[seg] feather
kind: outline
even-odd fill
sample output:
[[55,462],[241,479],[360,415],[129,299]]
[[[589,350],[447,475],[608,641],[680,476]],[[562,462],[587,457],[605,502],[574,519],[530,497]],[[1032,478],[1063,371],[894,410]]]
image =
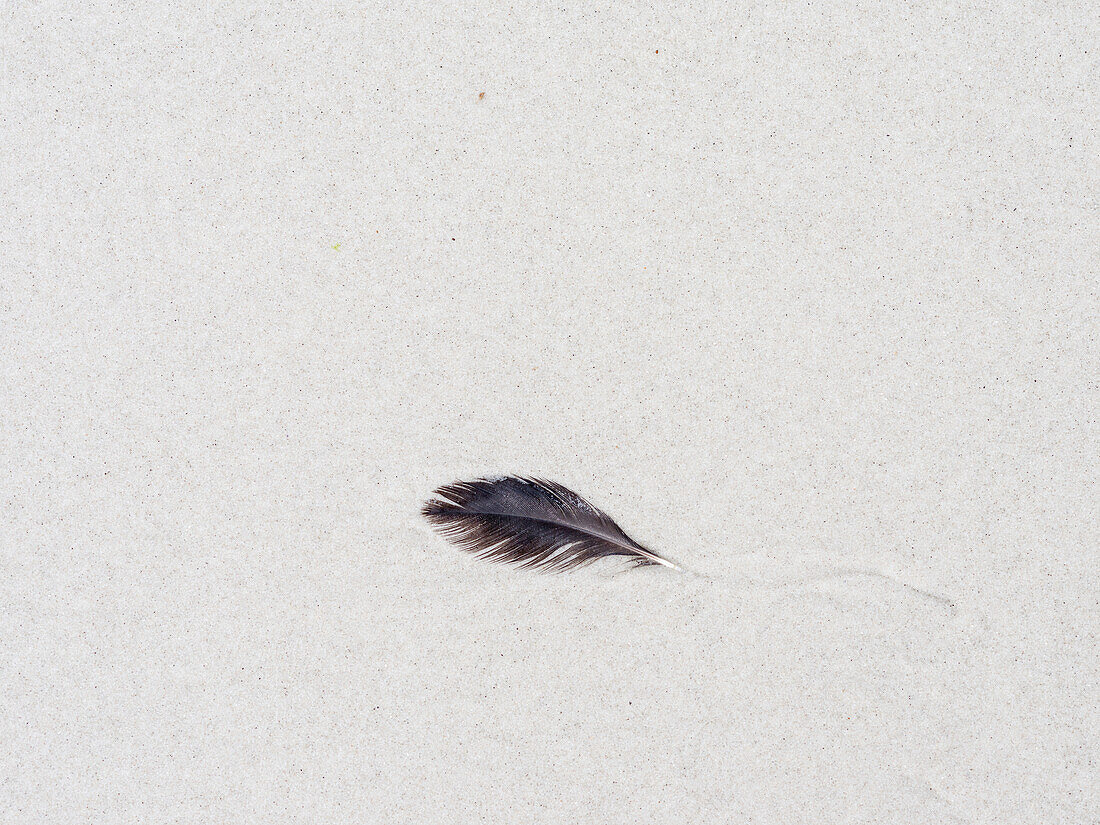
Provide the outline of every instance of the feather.
[[625,556],[636,566],[663,565],[680,571],[679,566],[647,549],[633,540],[607,515],[572,491],[556,483],[530,478],[510,476],[456,483],[436,489],[434,497],[423,505],[422,514],[442,535],[463,549],[485,560],[551,571],[569,570],[607,556]]

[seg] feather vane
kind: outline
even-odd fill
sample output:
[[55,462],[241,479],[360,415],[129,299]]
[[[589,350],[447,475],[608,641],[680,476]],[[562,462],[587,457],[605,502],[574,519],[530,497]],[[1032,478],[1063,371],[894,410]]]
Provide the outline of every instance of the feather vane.
[[635,542],[606,514],[569,489],[552,482],[527,477],[507,476],[499,478],[460,482],[440,487],[422,509],[423,516],[447,539],[484,560],[555,572],[574,569],[605,557],[624,556],[635,566],[662,565],[679,570],[678,566]]

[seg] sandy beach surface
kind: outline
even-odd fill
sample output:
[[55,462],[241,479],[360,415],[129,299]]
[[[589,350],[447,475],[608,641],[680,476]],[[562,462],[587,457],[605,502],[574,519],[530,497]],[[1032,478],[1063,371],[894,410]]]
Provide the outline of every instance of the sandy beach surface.
[[[2,823],[1065,823],[1100,823],[1100,549],[1099,464],[1100,20],[1091,4],[652,4],[339,3],[203,5],[6,2],[0,12],[0,815]],[[547,476],[593,500],[641,542],[685,565],[687,572],[606,564],[555,577],[484,564],[446,544],[417,513],[437,485],[500,472]]]

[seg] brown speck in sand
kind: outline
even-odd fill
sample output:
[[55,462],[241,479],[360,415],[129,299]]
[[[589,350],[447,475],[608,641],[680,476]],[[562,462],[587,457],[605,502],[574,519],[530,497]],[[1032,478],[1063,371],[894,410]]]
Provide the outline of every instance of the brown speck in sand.
[[480,100],[484,99],[485,95],[485,93],[484,91],[479,93],[478,98]]

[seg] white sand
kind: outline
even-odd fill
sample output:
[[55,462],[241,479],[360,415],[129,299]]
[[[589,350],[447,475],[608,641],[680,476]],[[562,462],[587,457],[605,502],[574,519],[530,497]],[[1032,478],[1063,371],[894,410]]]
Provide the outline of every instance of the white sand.
[[[7,823],[1098,823],[1098,382],[1100,20],[1091,4],[893,7],[571,4],[294,5],[285,10],[8,2],[0,12],[0,547],[0,821]],[[446,545],[417,518],[418,505],[438,483],[506,471],[546,475],[592,498],[637,538],[696,571],[590,569],[558,578],[483,565]]]

